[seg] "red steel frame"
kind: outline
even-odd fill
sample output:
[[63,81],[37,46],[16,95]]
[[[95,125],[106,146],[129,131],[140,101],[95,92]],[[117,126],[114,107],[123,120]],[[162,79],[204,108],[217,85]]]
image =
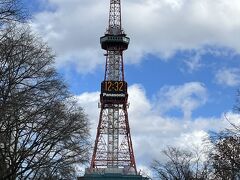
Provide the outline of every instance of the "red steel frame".
[[[101,107],[96,137],[90,169],[94,170],[100,168],[126,168],[133,169],[135,173],[137,172],[133,149],[128,118],[128,114],[127,110],[128,106],[128,96],[127,91],[125,98],[121,101],[117,99],[110,102],[105,100],[106,99],[101,99]],[[112,45],[105,49],[107,51],[106,56],[106,60],[104,81],[124,81],[124,74],[123,53],[124,49],[116,44],[117,45]],[[121,24],[121,4],[120,0],[110,0],[109,25],[107,31],[105,35],[120,36],[125,35],[122,29]]]

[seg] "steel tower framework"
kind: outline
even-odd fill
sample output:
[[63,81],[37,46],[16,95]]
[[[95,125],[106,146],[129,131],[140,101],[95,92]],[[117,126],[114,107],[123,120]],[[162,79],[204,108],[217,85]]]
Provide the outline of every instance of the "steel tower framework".
[[124,74],[123,51],[127,49],[130,40],[123,31],[121,21],[121,0],[110,0],[109,23],[107,30],[104,36],[100,38],[101,45],[102,49],[106,50],[106,60],[104,81],[101,84],[100,102],[101,106],[100,114],[96,137],[90,169],[109,168],[128,168],[136,174],[136,167],[131,137],[127,111],[128,105],[127,83],[124,79]]

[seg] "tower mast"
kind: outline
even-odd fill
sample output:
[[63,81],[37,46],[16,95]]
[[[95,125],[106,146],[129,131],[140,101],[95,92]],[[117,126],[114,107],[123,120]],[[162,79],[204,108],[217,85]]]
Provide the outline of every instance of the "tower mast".
[[101,88],[100,101],[101,107],[95,143],[90,168],[92,171],[103,168],[110,168],[125,169],[126,171],[130,171],[135,174],[137,173],[131,137],[127,111],[128,103],[127,83],[124,78],[124,74],[123,51],[127,50],[130,39],[127,37],[122,28],[121,19],[121,0],[110,0],[109,23],[107,30],[104,36],[100,38],[101,48],[106,51],[106,57],[105,74],[104,79],[101,84]]

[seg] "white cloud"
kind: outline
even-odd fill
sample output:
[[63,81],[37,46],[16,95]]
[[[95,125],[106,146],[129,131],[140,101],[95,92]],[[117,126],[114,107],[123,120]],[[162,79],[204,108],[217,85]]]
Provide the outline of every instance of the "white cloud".
[[[202,139],[208,137],[208,131],[217,131],[230,126],[229,122],[226,120],[225,115],[219,115],[219,117],[199,117],[190,121],[184,121],[184,118],[177,118],[167,115],[168,114],[163,115],[159,113],[157,105],[147,98],[144,89],[141,85],[136,84],[129,87],[128,91],[129,93],[129,102],[131,103],[128,111],[132,137],[135,155],[138,167],[143,168],[145,172],[154,158],[161,158],[161,151],[169,145],[172,146],[178,146],[182,148],[202,147]],[[92,123],[92,130],[93,138],[95,138],[99,113],[97,106],[99,98],[99,92],[94,92],[92,93],[84,93],[78,96],[79,103],[84,107],[89,116],[90,120]],[[189,101],[193,99],[194,103],[197,100],[187,97],[192,95],[193,90],[201,94],[205,94],[205,88],[199,83],[194,82],[177,87],[168,88],[169,92],[175,92],[181,88],[183,89],[181,94]],[[240,115],[234,114],[229,112],[226,115],[231,122],[239,121]],[[158,101],[159,103],[166,103],[164,102]],[[200,102],[202,102],[202,98],[200,98]],[[199,106],[195,106],[196,109]]]
[[188,72],[191,73],[194,71],[195,71],[202,67],[203,65],[201,62],[201,55],[203,54],[199,53],[196,53],[195,55],[191,57],[184,60],[184,62],[186,65],[188,69]]
[[[122,1],[123,7],[123,24],[124,28],[131,38],[130,48],[127,52],[127,63],[138,63],[144,54],[152,53],[158,56],[165,57],[171,56],[177,50],[200,50],[206,45],[217,47],[229,47],[240,53],[240,20],[240,0],[203,0],[199,1],[193,0],[131,0],[127,1]],[[54,10],[44,11],[36,14],[32,24],[33,28],[43,36],[44,36],[57,53],[58,57],[58,65],[63,66],[70,62],[74,63],[80,72],[87,72],[92,71],[97,65],[105,63],[100,48],[99,37],[102,36],[107,26],[108,11],[109,1],[85,0],[48,0],[46,6],[53,6]],[[190,63],[189,66],[193,67]]]
[[[57,54],[57,62],[56,62],[58,66],[65,66],[69,64],[74,64],[79,72],[84,73],[91,71],[98,65],[104,63],[104,57],[100,55],[104,54],[100,49],[99,37],[103,34],[107,20],[104,21],[104,17],[107,16],[107,12],[102,11],[107,4],[103,2],[98,1],[76,0],[48,0],[45,6],[53,6],[52,10],[40,12],[39,14],[36,14],[31,25],[34,31],[40,34],[49,44]],[[98,58],[101,57],[101,60]]]
[[[132,1],[128,1],[126,13],[123,19],[126,19],[129,30],[133,38],[134,47],[141,48],[141,44],[144,51],[155,53],[162,55],[171,55],[175,50],[198,49],[207,44],[231,47],[239,51],[240,47],[235,38],[240,29],[240,23],[236,17],[240,17],[240,2],[237,0],[219,0],[215,1],[205,0],[198,1],[192,0],[185,0],[171,1],[167,0],[163,1],[153,0],[149,0],[142,2]],[[140,30],[136,29],[137,26]]]
[[[96,133],[97,125],[98,122],[100,109],[99,108],[99,98],[100,92],[85,92],[78,96],[75,96],[76,99],[80,106],[84,108],[86,115],[87,113],[88,118],[90,121],[90,130],[92,135]],[[94,138],[95,138],[95,135],[91,137]]]
[[204,104],[207,100],[207,91],[204,85],[198,82],[189,82],[179,86],[165,86],[160,90],[158,95],[157,98],[157,102],[160,111],[166,112],[172,109],[179,109],[183,112],[185,121],[186,120],[190,120],[191,118],[192,111]]
[[230,86],[232,87],[240,85],[240,70],[236,68],[224,68],[219,70],[218,70],[215,76],[216,82],[219,84],[226,86]]
[[191,73],[192,72],[198,69],[202,66],[200,62],[201,59],[200,58],[195,56],[196,57],[194,57],[190,59],[185,60],[184,62],[185,62],[189,69],[188,71]]

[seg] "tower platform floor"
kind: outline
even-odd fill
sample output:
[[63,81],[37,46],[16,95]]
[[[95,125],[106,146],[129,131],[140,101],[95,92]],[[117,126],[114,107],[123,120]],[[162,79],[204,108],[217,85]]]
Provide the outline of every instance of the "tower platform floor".
[[85,175],[81,177],[78,177],[78,180],[149,180],[149,178],[134,174],[135,173],[127,172],[127,173],[122,170],[124,169],[118,169],[118,168],[113,169],[105,168],[107,169],[103,169],[95,171],[96,172],[91,172],[87,169],[86,168]]
[[144,177],[143,177],[140,175],[128,175],[118,174],[114,174],[108,173],[110,174],[89,174],[85,175],[82,177],[78,177],[78,180],[148,180],[148,178]]

